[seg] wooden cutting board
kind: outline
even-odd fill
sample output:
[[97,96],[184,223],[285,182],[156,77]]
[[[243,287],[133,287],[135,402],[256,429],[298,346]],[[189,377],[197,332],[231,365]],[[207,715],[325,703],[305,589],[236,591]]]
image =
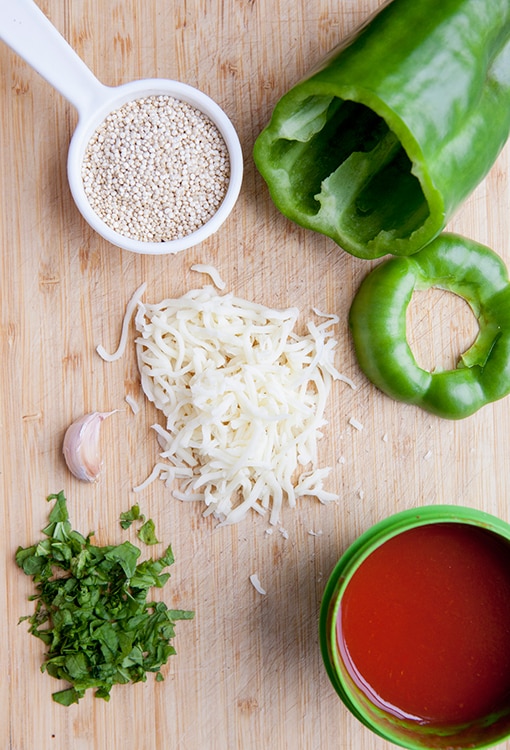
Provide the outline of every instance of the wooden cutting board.
[[[88,228],[73,205],[66,179],[66,150],[77,118],[71,106],[7,47],[0,44],[1,127],[0,200],[0,349],[1,507],[0,605],[2,632],[0,651],[0,747],[12,750],[350,750],[383,750],[390,746],[357,723],[338,700],[322,667],[317,634],[318,609],[326,580],[340,554],[365,528],[394,512],[428,503],[467,504],[510,520],[510,400],[506,399],[457,424],[388,400],[366,381],[357,367],[348,333],[347,314],[354,291],[371,265],[342,253],[333,242],[292,225],[276,211],[250,157],[252,146],[279,96],[379,5],[378,0],[236,0],[43,0],[40,6],[103,83],[114,85],[139,77],[173,77],[204,90],[226,110],[238,130],[245,154],[244,185],[236,209],[217,235],[196,248],[173,257],[137,256],[110,246]],[[326,506],[304,499],[296,510],[285,508],[280,525],[268,536],[266,520],[252,516],[238,526],[218,529],[198,505],[181,503],[158,481],[137,497],[131,490],[149,474],[159,452],[152,426],[159,416],[142,398],[132,344],[122,359],[108,365],[96,355],[95,346],[116,347],[126,303],[141,282],[146,281],[149,302],[180,294],[204,282],[189,266],[197,262],[214,264],[235,294],[272,306],[299,305],[304,320],[313,306],[339,315],[337,365],[359,385],[355,391],[338,382],[332,391],[320,453],[320,465],[333,467],[327,486],[341,495],[341,502]],[[43,647],[17,619],[31,611],[31,582],[14,566],[14,551],[39,539],[49,508],[44,498],[61,489],[66,494],[74,527],[86,533],[94,529],[99,544],[123,541],[118,515],[136,501],[155,521],[160,538],[173,546],[176,562],[163,596],[170,605],[195,610],[195,621],[177,623],[176,650],[164,671],[166,681],[114,688],[109,704],[89,696],[68,709],[51,702],[56,681],[39,671]],[[489,245],[510,263],[508,221],[510,152],[507,147],[490,173],[448,227]],[[415,345],[428,362],[449,361],[469,343],[473,324],[458,300],[414,299],[409,325]],[[102,437],[104,468],[99,483],[80,484],[67,472],[60,449],[67,424],[87,411],[119,410],[104,426]],[[267,592],[261,597],[248,580],[256,572]],[[142,407],[135,416],[124,400],[129,393]],[[364,425],[360,431],[348,424],[351,416]]]

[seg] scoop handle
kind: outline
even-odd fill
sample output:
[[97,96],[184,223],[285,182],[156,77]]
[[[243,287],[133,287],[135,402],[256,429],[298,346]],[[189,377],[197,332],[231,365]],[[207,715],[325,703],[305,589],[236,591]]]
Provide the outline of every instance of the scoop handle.
[[101,100],[108,90],[95,76],[44,14],[32,0],[0,0],[0,38],[69,101],[78,111],[80,117]]

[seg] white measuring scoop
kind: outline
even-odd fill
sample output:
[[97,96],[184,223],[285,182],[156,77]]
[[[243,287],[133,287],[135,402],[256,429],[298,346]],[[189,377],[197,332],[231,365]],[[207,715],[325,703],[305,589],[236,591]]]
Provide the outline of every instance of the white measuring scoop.
[[[44,14],[32,0],[0,0],[0,38],[42,76],[74,106],[78,114],[78,122],[69,146],[67,165],[68,180],[72,195],[79,210],[88,223],[106,240],[121,248],[143,254],[162,254],[175,253],[198,244],[218,230],[233,209],[240,191],[243,173],[243,156],[238,136],[230,120],[221,108],[208,96],[194,87],[178,81],[157,78],[137,80],[116,87],[106,86],[100,82]],[[82,177],[82,164],[87,145],[98,127],[110,113],[129,101],[157,95],[167,95],[187,103],[199,110],[213,122],[223,138],[229,153],[230,165],[229,183],[225,197],[215,214],[201,227],[182,238],[160,242],[142,242],[122,235],[110,228],[91,207],[85,192]]]

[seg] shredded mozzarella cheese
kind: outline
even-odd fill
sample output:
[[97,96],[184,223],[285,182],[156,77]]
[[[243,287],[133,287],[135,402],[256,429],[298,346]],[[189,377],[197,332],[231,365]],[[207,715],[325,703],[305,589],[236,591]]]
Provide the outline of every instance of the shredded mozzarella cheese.
[[324,413],[332,381],[339,380],[354,385],[336,369],[333,362],[336,343],[331,329],[338,318],[329,315],[321,324],[309,323],[307,335],[298,335],[293,331],[299,314],[297,309],[276,310],[226,294],[220,296],[212,286],[190,291],[179,299],[167,299],[157,304],[138,302],[136,350],[142,386],[147,397],[166,417],[166,425],[153,425],[162,449],[159,462],[149,477],[135,489],[139,491],[159,476],[169,485],[178,480],[179,488],[172,491],[178,499],[204,502],[206,516],[211,514],[223,524],[238,523],[251,511],[269,515],[270,524],[278,524],[284,500],[293,508],[299,496],[314,496],[324,503],[339,499],[336,495],[322,487],[330,468],[317,468],[317,441],[325,424]]
[[226,286],[226,282],[222,279],[218,271],[214,266],[207,264],[195,264],[191,266],[191,270],[201,273],[209,275],[215,286],[220,290],[224,290]]
[[126,402],[130,407],[134,415],[138,414],[139,410],[139,406],[135,399],[129,394],[125,394],[125,400]]
[[120,359],[123,355],[127,345],[129,324],[147,286],[145,281],[134,293],[128,303],[123,320],[120,339],[118,347],[116,351],[110,354],[106,350],[102,345],[97,345],[96,350],[100,357],[106,361],[111,362]]
[[349,424],[359,431],[363,430],[363,424],[355,418],[351,417],[349,420]]
[[260,582],[259,578],[257,574],[254,574],[250,575],[250,581],[256,590],[259,594],[264,595],[266,594],[266,591],[262,586]]

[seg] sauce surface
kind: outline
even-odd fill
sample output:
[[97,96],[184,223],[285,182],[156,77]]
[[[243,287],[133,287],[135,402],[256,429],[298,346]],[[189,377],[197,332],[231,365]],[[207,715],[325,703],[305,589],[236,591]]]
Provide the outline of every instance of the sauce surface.
[[372,702],[394,715],[435,725],[469,722],[510,704],[510,545],[488,531],[461,523],[438,523],[415,528],[397,535],[382,545],[365,560],[349,582],[343,595],[337,622],[337,641],[341,656],[351,677]]

